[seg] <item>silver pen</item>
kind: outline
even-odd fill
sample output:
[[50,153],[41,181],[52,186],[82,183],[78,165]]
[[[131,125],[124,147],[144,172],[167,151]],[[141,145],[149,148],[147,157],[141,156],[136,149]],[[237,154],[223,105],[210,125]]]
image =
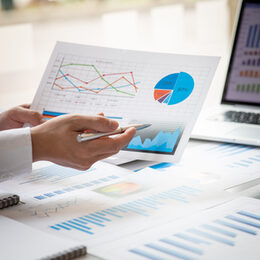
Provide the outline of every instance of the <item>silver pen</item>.
[[132,127],[136,128],[136,130],[140,130],[148,127],[152,125],[150,124],[132,124],[134,125],[129,125],[125,127],[119,127],[115,130],[110,132],[102,133],[96,133],[98,132],[90,133],[84,133],[78,134],[77,139],[78,142],[80,142],[92,140],[102,137],[107,136],[123,133],[123,132]]

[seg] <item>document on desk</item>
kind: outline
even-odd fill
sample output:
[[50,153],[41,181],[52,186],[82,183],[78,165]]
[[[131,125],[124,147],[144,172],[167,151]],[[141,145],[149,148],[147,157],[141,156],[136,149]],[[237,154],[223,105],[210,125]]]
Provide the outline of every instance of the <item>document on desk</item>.
[[260,224],[260,201],[252,198],[241,197],[222,205],[176,221],[176,220],[149,230],[144,231],[124,239],[116,240],[103,246],[97,247],[92,250],[93,253],[106,259],[142,260],[149,259],[159,260],[164,259],[184,259],[188,260],[201,259],[207,259],[216,260],[220,259],[253,260],[258,260],[260,255],[260,236],[259,232]]
[[68,113],[78,113],[95,115],[100,112],[104,112],[105,116],[119,121],[122,126],[132,123],[153,124],[148,128],[138,131],[136,135],[132,140],[121,152],[124,156],[136,159],[142,159],[162,161],[178,161],[190,136],[191,131],[198,115],[212,80],[219,60],[218,57],[183,55],[134,51],[90,46],[68,43],[58,42],[53,52],[32,104],[32,108],[42,113],[47,120]]
[[[158,226],[206,208],[211,207],[232,199],[234,195],[222,192],[220,188],[214,185],[198,185],[192,181],[173,178],[169,175],[145,173],[134,173],[112,165],[102,164],[103,173],[97,164],[95,170],[74,176],[68,177],[68,172],[64,171],[67,180],[56,180],[62,176],[56,172],[51,178],[52,168],[38,172],[29,179],[33,182],[29,184],[27,179],[19,184],[14,185],[22,192],[21,199],[23,203],[12,209],[7,209],[2,213],[6,216],[51,234],[79,241],[87,245],[89,252],[97,246],[106,244],[112,240],[120,239],[144,230]],[[58,183],[50,185],[52,181],[58,181]],[[95,172],[95,177],[90,175],[92,171]],[[124,171],[120,176],[119,170]]]
[[200,172],[212,177],[216,179],[225,189],[237,185],[259,178],[260,178],[260,149],[256,147],[252,146],[242,145],[237,144],[219,143],[209,142],[204,144],[195,146],[187,150],[184,155],[181,162],[184,165],[191,165]]
[[260,178],[260,149],[256,147],[244,145],[210,142],[193,145],[186,148],[180,163],[155,163],[151,166],[141,169],[136,170],[140,172],[146,171],[154,172],[154,174],[168,174],[177,179],[181,176],[182,179],[192,180],[197,183],[203,185],[218,183],[223,189],[227,189],[253,180]]

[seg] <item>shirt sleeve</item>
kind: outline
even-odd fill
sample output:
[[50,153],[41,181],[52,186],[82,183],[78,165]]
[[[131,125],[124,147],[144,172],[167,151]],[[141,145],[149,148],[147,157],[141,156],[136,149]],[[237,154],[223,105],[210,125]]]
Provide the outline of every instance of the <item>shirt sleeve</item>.
[[32,169],[32,146],[31,139],[30,128],[26,127],[27,128],[23,128],[8,130],[0,131],[0,181],[2,181],[13,177],[17,177],[23,174],[31,173]]

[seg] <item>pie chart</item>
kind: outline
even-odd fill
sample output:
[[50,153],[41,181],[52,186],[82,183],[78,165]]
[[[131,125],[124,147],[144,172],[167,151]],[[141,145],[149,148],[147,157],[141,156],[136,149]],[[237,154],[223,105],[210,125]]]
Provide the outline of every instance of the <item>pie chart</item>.
[[185,72],[179,72],[181,73],[176,73],[170,74],[164,77],[158,82],[154,88],[154,99],[160,103],[163,103],[168,105],[172,105],[177,104],[183,101],[188,98],[191,94],[194,88],[194,81],[192,77],[192,76]]

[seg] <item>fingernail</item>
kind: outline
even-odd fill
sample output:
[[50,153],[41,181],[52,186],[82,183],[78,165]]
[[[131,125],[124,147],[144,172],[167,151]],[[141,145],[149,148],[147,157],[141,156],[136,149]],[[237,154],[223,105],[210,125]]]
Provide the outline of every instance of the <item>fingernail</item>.
[[116,129],[118,126],[118,122],[113,120],[110,120],[110,126],[112,129]]

